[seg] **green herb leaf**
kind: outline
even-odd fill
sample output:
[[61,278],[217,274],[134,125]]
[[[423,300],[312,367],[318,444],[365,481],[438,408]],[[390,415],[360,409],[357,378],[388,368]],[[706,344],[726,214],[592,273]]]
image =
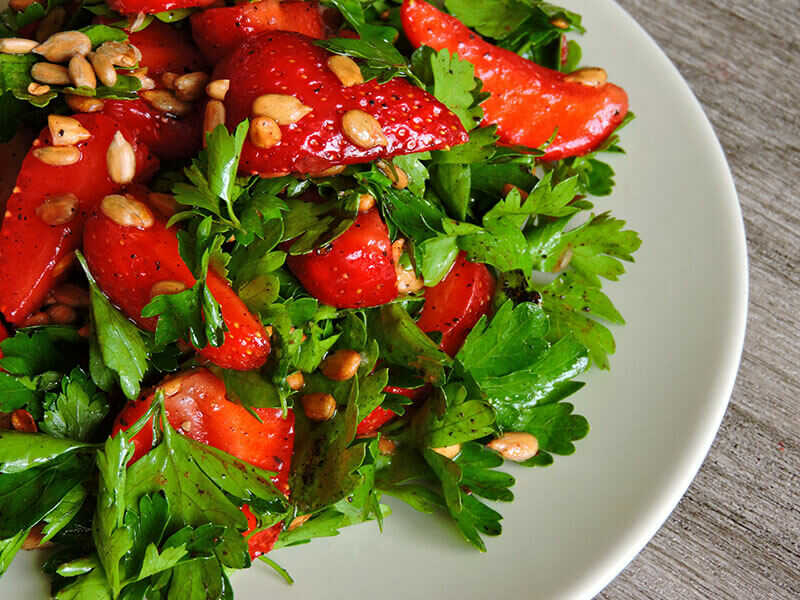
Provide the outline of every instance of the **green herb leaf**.
[[5,573],[19,550],[21,550],[23,544],[28,535],[30,530],[22,530],[15,535],[6,539],[0,540],[0,575]]
[[589,433],[589,424],[585,417],[572,414],[574,405],[564,402],[539,405],[530,411],[524,430],[536,437],[539,444],[539,454],[521,464],[525,466],[547,466],[553,462],[551,453],[561,455],[570,455],[576,451],[573,442],[584,438]]
[[0,361],[0,367],[14,375],[24,375],[31,376],[43,373],[47,371],[62,371],[68,369],[71,363],[70,354],[75,351],[74,345],[80,344],[80,338],[73,328],[53,326],[35,329],[24,329],[17,331],[15,335],[0,342],[3,357]]
[[137,399],[140,392],[140,386],[148,367],[147,362],[148,354],[146,345],[138,328],[113,306],[98,287],[82,254],[77,252],[77,256],[89,281],[90,289],[92,322],[102,357],[106,366],[117,374],[123,392],[128,399]]
[[467,389],[460,385],[454,383],[442,388],[437,388],[434,394],[428,399],[423,407],[414,417],[412,431],[419,446],[423,448],[437,448],[450,446],[481,438],[492,434],[494,430],[495,414],[491,407],[482,400],[468,397]]
[[73,440],[55,438],[41,434],[24,433],[13,431],[1,431],[0,436],[0,473],[5,474],[19,473],[26,470],[43,466],[76,451],[91,448],[91,445]]
[[161,491],[165,493],[171,507],[170,524],[197,526],[209,523],[233,527],[243,532],[247,526],[246,520],[238,505],[230,499],[235,498],[239,503],[251,503],[258,499],[278,513],[285,510],[283,495],[274,487],[269,478],[271,474],[220,451],[177,434],[165,420],[161,418],[164,433],[162,442],[128,469],[125,492],[128,503],[144,494]]
[[193,223],[191,231],[180,231],[178,234],[180,255],[197,280],[191,288],[175,294],[163,294],[155,296],[142,310],[142,317],[158,317],[155,338],[156,348],[163,348],[167,345],[182,339],[187,340],[197,348],[204,348],[209,345],[216,347],[222,346],[227,329],[219,304],[207,285],[208,270],[213,260],[218,265],[227,263],[229,257],[220,250],[225,236],[214,233],[213,218],[209,216]]
[[428,46],[421,46],[411,57],[413,71],[425,85],[426,89],[458,116],[467,131],[474,129],[483,118],[483,111],[479,104],[489,96],[481,92],[482,82],[475,75],[473,65],[467,61],[459,59],[457,54],[452,54],[445,48],[437,52]]
[[87,486],[79,485],[73,488],[64,497],[57,507],[44,518],[45,524],[42,530],[42,544],[49,541],[65,527],[69,524],[82,508],[88,496]]
[[358,213],[358,194],[352,193],[338,199],[322,203],[305,201],[299,198],[288,199],[287,204],[289,211],[284,218],[285,230],[283,236],[285,241],[294,240],[288,253],[295,255],[308,253],[315,249],[329,244],[348,230],[355,221]]
[[81,369],[75,368],[68,376],[62,379],[60,393],[50,393],[45,401],[45,408],[43,421],[41,427],[42,431],[56,437],[85,441],[93,439],[98,428],[110,410],[108,402],[104,394],[100,392]]
[[366,22],[362,5],[358,0],[328,0],[328,3],[336,7],[359,35],[359,39],[343,38],[332,38],[322,41],[317,41],[316,44],[334,53],[365,60],[361,68],[365,81],[377,78],[380,83],[384,83],[397,76],[415,78],[404,57],[392,44],[399,34],[393,27],[372,25]]
[[490,321],[484,316],[470,333],[456,358],[458,362],[457,372],[468,374],[494,409],[498,428],[509,431],[526,431],[535,410],[541,405],[557,402],[579,390],[584,384],[572,380],[588,368],[588,350],[571,336],[564,337],[551,346],[546,340],[549,321],[543,309],[534,303],[522,303],[514,307],[512,301],[506,301]]
[[361,481],[361,477],[356,471],[362,464],[366,455],[366,446],[362,444],[351,445],[354,440],[357,426],[359,393],[358,379],[353,377],[346,408],[332,419],[321,423],[310,422],[302,411],[296,411],[295,442],[290,481],[293,502],[301,513],[310,513],[340,501],[353,491]]
[[611,217],[608,213],[604,213],[569,231],[564,231],[570,217],[539,225],[526,232],[530,253],[538,269],[544,271],[555,271],[566,267],[566,271],[548,285],[536,288],[542,296],[544,309],[551,316],[551,341],[570,334],[590,349],[591,360],[601,368],[609,368],[608,355],[614,352],[615,346],[612,334],[597,318],[613,323],[624,324],[624,319],[601,289],[601,277],[615,282],[625,271],[621,261],[633,261],[632,255],[642,243],[636,231],[623,230],[625,222]]
[[39,466],[16,472],[4,473],[0,479],[0,539],[4,540],[14,536],[21,530],[26,530],[35,525],[54,510],[74,487],[82,483],[91,476],[91,454],[73,450]]
[[128,36],[123,29],[117,27],[106,25],[89,25],[78,30],[89,37],[94,48],[108,41],[126,41]]
[[398,365],[418,371],[422,374],[426,382],[439,385],[445,381],[445,368],[452,365],[452,359],[443,352],[438,347],[416,324],[402,306],[395,304],[390,304],[368,312],[368,329],[370,336],[378,342],[382,358],[392,365]]
[[7,413],[14,411],[36,401],[39,395],[19,378],[0,371],[0,411]]

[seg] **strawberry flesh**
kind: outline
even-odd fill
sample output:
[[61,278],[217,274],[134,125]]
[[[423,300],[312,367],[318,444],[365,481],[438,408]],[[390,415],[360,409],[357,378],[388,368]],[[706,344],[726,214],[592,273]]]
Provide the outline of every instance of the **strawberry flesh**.
[[[241,121],[251,117],[251,108],[255,99],[264,94],[292,95],[314,110],[295,124],[281,127],[282,140],[273,148],[261,149],[245,141],[240,167],[242,173],[275,176],[288,173],[319,174],[335,166],[367,162],[382,158],[444,148],[465,143],[468,137],[458,118],[430,94],[397,77],[382,85],[374,81],[345,87],[327,65],[330,52],[314,45],[313,40],[298,33],[272,32],[250,38],[216,67],[213,79],[230,79],[230,89],[225,100],[228,127],[232,129]],[[342,124],[342,115],[351,110],[361,110],[375,118],[381,126],[388,145],[366,149],[353,144],[346,136]]]

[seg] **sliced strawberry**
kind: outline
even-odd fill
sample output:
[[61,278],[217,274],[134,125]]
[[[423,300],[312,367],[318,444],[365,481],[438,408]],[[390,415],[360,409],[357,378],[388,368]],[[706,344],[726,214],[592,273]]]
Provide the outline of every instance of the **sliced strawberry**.
[[[1,322],[0,325],[0,342],[1,342],[9,337],[7,331],[5,327]],[[3,353],[1,349],[0,352],[0,359],[3,358]],[[0,369],[1,372],[3,370],[1,369]]]
[[426,45],[438,50],[446,48],[475,65],[475,73],[484,83],[484,90],[492,95],[482,104],[485,112],[485,124],[497,124],[502,143],[521,145],[533,148],[541,146],[557,131],[556,139],[548,146],[544,160],[554,160],[587,153],[603,142],[623,120],[628,110],[628,97],[623,89],[610,83],[594,86],[568,81],[568,75],[545,68],[514,53],[486,42],[455,18],[444,13],[423,0],[404,0],[402,8],[403,27],[407,37],[415,47]]
[[132,15],[140,13],[149,14],[154,14],[167,11],[172,11],[185,8],[200,7],[204,7],[213,4],[217,0],[109,0],[108,4],[111,9],[119,13],[127,15]]
[[[51,166],[33,155],[35,150],[53,144],[49,128],[44,129],[23,162],[14,190],[7,203],[0,236],[0,311],[10,323],[20,326],[28,315],[39,307],[58,279],[72,262],[73,252],[79,245],[86,216],[105,195],[118,191],[121,187],[109,178],[107,164],[107,152],[112,139],[118,130],[133,147],[136,155],[137,179],[146,179],[158,169],[158,162],[144,145],[139,143],[122,123],[103,114],[80,114],[73,117],[92,134],[90,138],[77,144],[81,157],[77,163],[65,166]],[[71,220],[61,225],[48,225],[37,214],[37,210],[47,198],[68,193],[74,194],[79,200],[78,210]]]
[[482,316],[488,312],[495,289],[495,280],[485,265],[468,261],[465,254],[461,253],[449,273],[439,284],[425,291],[425,304],[417,324],[425,333],[442,332],[440,348],[453,357],[457,353],[470,331]]
[[381,220],[378,210],[374,208],[360,215],[349,229],[328,246],[316,250],[308,254],[288,257],[286,263],[310,294],[322,302],[340,308],[360,308],[384,304],[396,298],[398,294],[396,277],[387,226]]
[[[381,427],[397,416],[394,412],[378,406],[363,420],[359,424],[357,428],[357,437],[373,437]],[[391,389],[392,393],[402,393],[403,395],[410,390],[403,390],[402,388],[387,388],[383,391],[387,392]]]
[[140,66],[148,67],[148,76],[153,77],[168,71],[179,74],[206,70],[207,64],[194,42],[187,28],[178,28],[154,19],[147,27],[140,31],[129,34],[129,42],[138,48],[142,55]]
[[[87,221],[83,239],[85,255],[91,271],[103,291],[127,316],[149,331],[156,330],[157,319],[141,317],[142,310],[152,299],[153,286],[162,282],[176,282],[188,288],[197,282],[180,256],[175,229],[167,229],[164,221],[154,217],[153,225],[145,229],[120,225],[98,210]],[[224,343],[219,347],[208,346],[199,350],[200,355],[224,368],[246,370],[258,368],[264,364],[270,351],[269,339],[259,319],[253,316],[225,280],[210,269],[207,276],[207,287],[220,305],[223,318],[228,329]],[[133,190],[141,201],[140,190]]]
[[[241,406],[228,400],[224,383],[206,369],[196,369],[170,378],[160,385],[165,393],[165,408],[170,425],[182,435],[221,450],[255,466],[276,473],[270,479],[283,493],[288,494],[288,480],[294,443],[294,414],[290,409],[285,419],[280,409],[254,408],[259,420]],[[241,508],[248,520],[248,530],[242,535],[249,536],[248,543],[251,557],[255,558],[270,551],[282,528],[282,523],[250,536],[258,527],[258,520],[246,504]],[[126,430],[145,414],[152,404],[154,393],[141,400],[128,403],[116,420],[112,435],[117,435],[119,431]],[[132,440],[135,450],[129,465],[137,461],[153,447],[152,423],[148,423]]]
[[248,524],[248,528],[243,534],[248,540],[248,547],[251,558],[255,559],[271,551],[275,544],[283,528],[283,522],[278,523],[266,530],[255,532],[258,528],[258,520],[247,505],[243,505],[242,511],[247,518]]
[[[195,110],[188,115],[180,117],[156,109],[143,100],[105,100],[103,112],[121,121],[160,158],[167,160],[186,159],[195,156],[202,146],[203,104],[198,102]],[[129,36],[129,42],[136,46],[143,55],[139,65],[147,68],[147,75],[156,82],[157,87],[161,87],[161,74],[168,72],[180,75],[191,72],[203,71],[206,67],[205,61],[194,44],[187,29],[179,29],[158,21],[154,21],[144,29]]]
[[232,51],[248,38],[263,32],[276,30],[296,32],[318,39],[326,37],[318,2],[298,1],[281,2],[277,0],[264,0],[264,1],[210,9],[196,13],[191,18],[192,33],[196,42],[209,62],[215,64]]
[[180,118],[157,110],[141,99],[135,100],[106,100],[102,112],[124,123],[129,130],[134,132],[138,139],[149,147],[155,155],[164,160],[186,159],[195,156],[202,146],[203,117],[200,104],[196,111],[187,116]]
[[[327,65],[330,53],[316,46],[310,38],[296,33],[273,32],[251,38],[218,64],[214,72],[214,79],[230,79],[230,89],[225,100],[228,127],[233,128],[241,121],[251,117],[254,99],[266,94],[291,95],[313,110],[295,123],[281,127],[281,141],[269,149],[258,148],[249,141],[245,142],[240,167],[241,172],[272,176],[290,172],[319,174],[335,166],[366,162],[379,158],[443,148],[467,142],[468,137],[458,118],[428,93],[397,77],[382,86],[375,81],[345,87]],[[387,144],[365,148],[355,144],[347,137],[342,116],[354,109],[376,118]]]

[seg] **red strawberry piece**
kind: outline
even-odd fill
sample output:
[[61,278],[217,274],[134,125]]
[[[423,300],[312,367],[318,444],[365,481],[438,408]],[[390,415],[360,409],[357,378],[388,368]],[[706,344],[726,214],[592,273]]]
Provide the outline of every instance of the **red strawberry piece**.
[[496,124],[502,142],[534,148],[542,145],[558,130],[555,140],[548,146],[544,160],[554,160],[588,153],[605,140],[623,120],[628,110],[628,99],[624,89],[609,83],[593,86],[571,81],[569,75],[545,68],[514,53],[486,42],[455,18],[442,12],[423,0],[404,0],[402,8],[403,27],[407,37],[415,47],[426,45],[438,50],[446,48],[475,65],[475,73],[484,83],[483,91],[492,94],[482,105],[485,112],[484,124]]
[[[170,378],[160,385],[165,392],[165,408],[169,422],[180,434],[228,453],[255,466],[275,473],[271,480],[283,493],[288,494],[288,480],[294,443],[294,413],[290,410],[284,419],[281,409],[253,408],[259,419],[254,418],[244,407],[227,399],[224,383],[206,369],[197,369]],[[248,506],[244,505],[241,509],[247,518],[248,528],[243,535],[247,537],[251,557],[255,558],[271,550],[282,528],[282,523],[251,535],[258,527],[258,520]],[[154,393],[143,399],[128,403],[116,420],[112,435],[117,435],[119,431],[126,430],[145,414],[152,404]],[[137,461],[153,447],[152,423],[148,423],[132,440],[135,450],[129,465]]]
[[[9,337],[6,328],[0,322],[0,342],[1,342]],[[0,359],[3,358],[3,354],[1,349],[0,352]],[[4,370],[0,368],[0,372]]]
[[[165,221],[153,215],[153,225],[143,229],[133,226],[120,225],[98,209],[87,221],[83,239],[85,255],[91,271],[104,293],[130,318],[146,330],[156,331],[157,318],[142,318],[142,311],[152,298],[155,285],[170,282],[187,288],[193,286],[196,280],[180,256],[175,229],[167,229]],[[259,319],[251,313],[225,280],[210,269],[206,281],[209,290],[218,302],[227,328],[224,343],[218,347],[208,346],[199,350],[200,355],[221,367],[240,370],[249,370],[261,367],[265,363],[270,351],[269,339]],[[146,190],[130,190],[141,201],[145,200]]]
[[137,47],[142,55],[140,66],[148,68],[148,76],[153,77],[165,72],[172,72],[181,75],[186,73],[206,70],[207,64],[193,40],[187,28],[180,29],[154,19],[145,29],[129,34],[129,43]]
[[429,333],[437,331],[442,333],[440,348],[451,356],[456,354],[471,330],[482,316],[488,313],[495,290],[495,280],[485,265],[468,261],[465,254],[461,253],[449,273],[439,284],[425,291],[425,304],[417,324],[424,332]]
[[[143,100],[105,100],[103,112],[121,121],[160,158],[167,160],[185,159],[195,156],[202,146],[203,104],[198,102],[194,111],[182,117],[160,111]],[[153,79],[158,87],[163,87],[161,75],[168,72],[178,75],[205,70],[207,64],[192,40],[188,30],[173,27],[159,21],[154,21],[144,29],[129,35],[129,42],[137,47],[142,55],[140,66],[147,68],[147,76]]]
[[398,296],[396,272],[392,258],[391,244],[386,226],[381,219],[378,210],[374,208],[367,212],[360,214],[353,225],[342,235],[327,246],[303,255],[287,257],[287,265],[311,295],[324,303],[340,308],[358,308],[381,305],[391,301]]
[[[371,161],[379,158],[444,148],[466,142],[468,138],[458,118],[428,93],[399,78],[382,85],[374,81],[345,87],[327,63],[332,54],[316,46],[310,38],[296,33],[273,32],[251,38],[218,64],[214,72],[214,79],[230,79],[230,90],[225,99],[227,122],[229,129],[252,116],[254,101],[261,96],[271,94],[294,97],[311,110],[292,124],[280,126],[281,141],[268,149],[256,147],[249,140],[245,142],[240,165],[241,172],[272,176],[290,172],[320,174],[333,167]],[[361,111],[375,119],[385,141],[365,148],[353,143],[354,128],[343,124],[343,118],[352,111]]]
[[[73,116],[92,136],[76,145],[81,157],[75,164],[60,166],[47,164],[35,156],[37,149],[52,145],[52,138],[48,127],[43,130],[24,160],[14,190],[7,203],[0,236],[0,311],[11,324],[19,325],[42,304],[47,294],[73,262],[74,250],[78,248],[86,217],[105,195],[118,191],[122,187],[109,178],[107,164],[107,150],[117,130],[133,146],[136,154],[137,179],[145,180],[157,170],[158,162],[144,145],[139,143],[122,123],[103,114],[81,114]],[[67,223],[52,225],[45,222],[37,213],[44,201],[63,194],[73,194],[78,200],[77,212]]]
[[[357,437],[371,437],[375,435],[381,427],[397,416],[394,412],[378,406],[363,420],[359,424],[357,428]],[[394,393],[403,393],[408,391],[401,388],[391,388]],[[390,388],[387,387],[384,391],[388,392]]]
[[283,522],[280,522],[265,530],[257,531],[258,527],[258,520],[247,505],[242,505],[242,511],[247,518],[248,524],[248,528],[243,534],[248,540],[248,547],[250,555],[253,560],[271,551],[275,544],[283,528]]
[[194,14],[191,18],[192,33],[199,47],[209,62],[215,64],[232,51],[248,38],[260,33],[277,30],[297,32],[318,40],[325,37],[325,29],[317,2],[299,1],[280,2],[276,0],[264,0],[264,1],[217,8],[211,8]]
[[108,4],[111,9],[121,14],[130,15],[141,13],[148,14],[154,14],[167,11],[172,11],[185,8],[200,7],[204,7],[213,4],[217,0],[109,0]]
[[198,105],[197,110],[182,118],[159,111],[143,100],[105,100],[103,113],[112,117],[123,123],[129,130],[134,132],[138,139],[149,147],[156,156],[165,160],[187,159],[195,156],[201,147],[203,122],[202,105]]

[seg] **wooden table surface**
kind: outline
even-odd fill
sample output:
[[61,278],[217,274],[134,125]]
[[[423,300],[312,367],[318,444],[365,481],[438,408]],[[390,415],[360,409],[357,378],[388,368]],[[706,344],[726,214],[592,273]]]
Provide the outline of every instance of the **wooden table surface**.
[[800,309],[800,0],[617,0],[657,41],[684,75],[704,107],[727,153],[740,197],[748,239],[750,263],[750,310],[743,360],[728,412],[705,464],[674,513],[637,558],[597,597],[606,600],[688,600],[743,599],[798,600],[800,594]]

